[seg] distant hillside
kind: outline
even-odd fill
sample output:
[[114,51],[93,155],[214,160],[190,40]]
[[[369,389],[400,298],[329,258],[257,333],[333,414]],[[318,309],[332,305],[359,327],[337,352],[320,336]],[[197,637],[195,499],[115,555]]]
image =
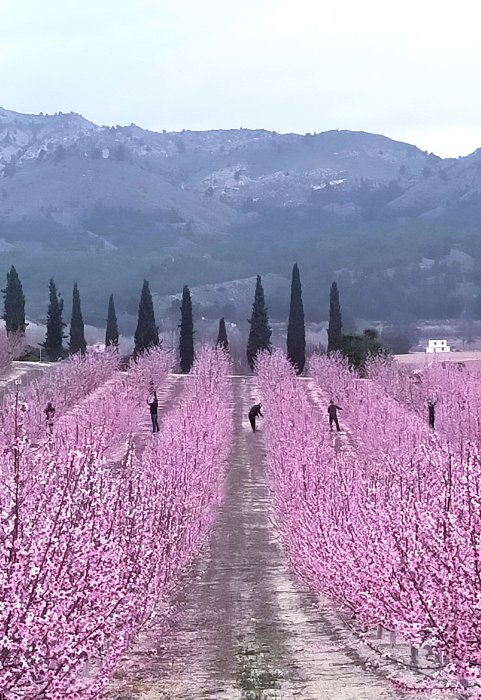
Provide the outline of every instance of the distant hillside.
[[[216,285],[270,272],[288,280],[293,261],[301,265],[308,313],[315,321],[326,316],[328,286],[335,276],[342,285],[343,300],[357,317],[390,319],[402,312],[413,318],[477,313],[477,298],[481,284],[481,244],[477,227],[481,210],[481,151],[460,159],[442,159],[405,143],[362,132],[337,131],[302,135],[246,130],[168,133],[149,132],[136,126],[116,127],[97,126],[77,114],[25,115],[0,108],[0,277],[12,263],[17,266],[26,290],[30,316],[41,320],[46,311],[48,279],[52,274],[69,302],[73,280],[79,281],[85,314],[90,323],[103,324],[108,294],[115,293],[119,312],[135,315],[142,278],[147,276],[157,296],[177,294],[185,282],[195,286]],[[473,260],[469,270],[463,269],[449,257],[451,250],[463,252]],[[282,318],[287,302],[280,293],[269,300],[272,312]],[[206,313],[217,311],[218,304],[206,302]]]

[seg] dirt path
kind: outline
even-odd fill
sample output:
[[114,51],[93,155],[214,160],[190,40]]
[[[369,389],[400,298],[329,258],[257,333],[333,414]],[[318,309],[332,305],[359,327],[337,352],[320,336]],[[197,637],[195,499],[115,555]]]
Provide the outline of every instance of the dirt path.
[[[162,422],[165,417],[178,402],[184,386],[185,381],[188,381],[188,375],[170,374],[157,390],[158,406],[158,420],[160,431],[162,428]],[[152,431],[152,425],[148,406],[146,400],[145,407],[139,408],[137,418],[137,427],[132,436],[135,447],[138,455],[142,452],[148,440],[156,438]],[[126,440],[109,448],[106,454],[108,460],[113,463],[122,460],[126,451]]]
[[[189,375],[171,373],[157,391],[158,407],[158,420],[160,431],[162,428],[162,422],[165,417],[178,403],[186,382],[190,380]],[[148,406],[146,401],[145,408],[139,421],[139,426],[134,436],[137,450],[139,453],[144,448],[147,441],[153,436],[152,429],[152,425]]]
[[266,483],[262,431],[252,435],[247,419],[248,408],[259,399],[254,378],[234,378],[235,424],[235,442],[222,505],[210,539],[182,588],[171,603],[168,618],[165,612],[141,634],[136,646],[128,655],[104,697],[110,700],[165,700],[230,699],[263,700],[269,698],[315,700],[392,700],[409,696],[395,692],[383,676],[368,670],[355,645],[332,608],[305,591],[290,571],[273,523]]
[[[303,377],[298,380],[304,382],[309,402],[320,413],[320,423],[327,427],[328,423],[327,407],[329,403],[329,399],[327,393],[321,389],[313,378],[309,377]],[[335,450],[339,452],[354,454],[356,449],[356,445],[355,440],[349,428],[344,422],[342,412],[338,414],[341,431],[333,430],[331,436]]]

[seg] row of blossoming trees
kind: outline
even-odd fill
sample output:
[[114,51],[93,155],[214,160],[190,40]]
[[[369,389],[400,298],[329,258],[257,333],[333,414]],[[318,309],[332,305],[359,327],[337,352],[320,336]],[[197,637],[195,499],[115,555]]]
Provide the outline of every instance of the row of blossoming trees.
[[[177,581],[180,571],[194,556],[210,527],[220,496],[222,479],[232,432],[232,421],[226,357],[221,351],[207,350],[200,352],[177,406],[166,415],[160,434],[148,440],[142,452],[135,448],[134,433],[145,412],[145,399],[151,379],[159,390],[174,361],[169,353],[156,349],[133,362],[127,372],[119,372],[117,354],[105,353],[72,358],[23,391],[5,395],[1,412],[0,451],[0,692],[5,700],[42,698],[52,700],[96,697],[145,620]],[[54,395],[56,412],[53,432],[45,424],[44,405]],[[123,445],[122,458],[112,457],[119,445]]]
[[[442,659],[442,669],[423,686],[463,689],[468,683],[471,690],[481,684],[481,450],[481,372],[436,366],[414,375],[377,360],[368,369],[369,379],[359,379],[340,357],[313,357],[309,368],[315,384],[344,407],[343,419],[351,428],[351,446],[337,451],[325,425],[324,407],[321,413],[305,383],[298,380],[284,356],[279,352],[258,359],[258,374],[267,423],[268,462],[276,515],[294,568],[314,590],[328,595],[365,627],[385,626],[416,647],[428,647]],[[434,394],[439,400],[439,430],[431,431],[424,416],[426,400]]]

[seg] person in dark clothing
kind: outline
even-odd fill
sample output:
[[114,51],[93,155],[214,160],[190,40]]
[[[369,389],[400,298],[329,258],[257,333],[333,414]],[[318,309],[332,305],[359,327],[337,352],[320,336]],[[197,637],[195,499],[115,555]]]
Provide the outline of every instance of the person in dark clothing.
[[158,401],[155,390],[153,395],[148,402],[149,403],[151,420],[152,422],[153,433],[159,432],[158,417]]
[[248,415],[251,427],[252,427],[253,432],[256,432],[256,417],[263,417],[263,415],[261,411],[261,405],[260,403],[251,407],[251,408]]
[[430,399],[427,401],[428,409],[428,423],[430,428],[434,429],[435,417],[435,407],[437,403],[437,400]]
[[52,433],[53,429],[53,421],[55,414],[55,409],[50,401],[49,401],[45,410],[46,419],[48,428],[50,433]]
[[333,422],[336,426],[337,431],[340,431],[339,420],[338,422],[337,411],[343,409],[338,406],[331,400],[328,409],[329,423],[331,432],[333,429]]

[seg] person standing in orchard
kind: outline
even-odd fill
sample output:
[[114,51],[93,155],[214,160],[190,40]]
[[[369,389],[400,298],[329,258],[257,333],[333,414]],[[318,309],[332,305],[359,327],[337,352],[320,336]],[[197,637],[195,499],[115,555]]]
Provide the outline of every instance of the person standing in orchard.
[[153,395],[149,398],[148,402],[150,409],[150,413],[152,424],[152,433],[159,432],[158,417],[158,401],[155,389]]
[[45,412],[48,430],[51,434],[53,431],[53,421],[55,414],[55,408],[50,401],[49,401],[44,412]]
[[328,407],[328,411],[330,430],[333,431],[333,423],[335,424],[338,432],[340,431],[339,420],[338,422],[337,411],[343,409],[334,403],[332,398]]
[[435,399],[430,399],[427,401],[428,409],[428,423],[430,428],[434,430],[435,420],[435,407],[438,401],[438,399],[434,400]]
[[260,403],[251,407],[251,408],[248,415],[250,424],[252,428],[253,432],[256,432],[256,417],[263,417],[263,415],[261,411],[261,403]]

